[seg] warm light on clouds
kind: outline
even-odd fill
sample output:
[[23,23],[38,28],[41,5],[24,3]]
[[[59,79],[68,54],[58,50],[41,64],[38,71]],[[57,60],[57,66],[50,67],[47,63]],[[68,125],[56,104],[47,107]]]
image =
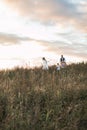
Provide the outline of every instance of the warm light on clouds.
[[35,1],[29,0],[16,0],[18,1],[12,0],[4,0],[9,6],[10,7],[12,8],[20,14],[21,16],[30,18],[32,20],[37,20],[43,23],[47,23],[51,24],[55,23],[54,24],[59,22],[63,24],[66,22],[66,24],[68,19],[68,24],[72,24],[80,27],[84,29],[86,28],[87,30],[87,25],[85,21],[86,19],[87,18],[83,16],[86,16],[87,10],[86,11],[87,5],[87,1],[83,0],[72,0],[74,1],[66,0],[33,0]]
[[[2,0],[4,1],[0,1],[0,59],[5,67],[6,67],[6,61],[8,60],[7,65],[8,67],[13,65],[21,64],[23,60],[24,61],[26,62],[30,61],[32,62],[31,64],[35,63],[36,64],[41,64],[41,58],[44,56],[51,60],[52,62],[50,64],[54,62],[56,63],[58,61],[61,54],[64,54],[67,59],[67,62],[86,61],[87,61],[87,49],[86,51],[87,45],[87,0],[34,0]],[[38,59],[38,61],[34,61],[34,59]],[[14,62],[12,61],[15,60]]]

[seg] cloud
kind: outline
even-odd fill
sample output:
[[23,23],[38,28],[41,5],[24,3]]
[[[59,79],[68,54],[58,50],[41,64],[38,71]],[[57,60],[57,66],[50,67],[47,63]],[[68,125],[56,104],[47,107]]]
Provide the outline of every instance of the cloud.
[[[44,46],[53,45],[54,47],[54,43],[57,41],[53,40],[55,41],[49,40],[51,41],[45,40],[39,40],[39,38],[23,37],[24,36],[21,37],[15,34],[11,34],[5,33],[0,32],[0,44],[5,45],[11,45],[16,44],[20,44],[24,41],[30,41],[28,42],[33,41],[40,45]],[[61,41],[61,43],[62,43],[62,42]]]
[[0,44],[5,45],[14,44],[18,44],[22,41],[28,40],[29,38],[24,37],[20,37],[16,35],[3,33],[0,33]]
[[[65,32],[65,34],[59,34],[64,36],[63,37],[67,40],[66,41],[62,40],[63,41],[58,40],[50,41],[42,40],[26,37],[20,37],[17,35],[2,33],[0,33],[0,43],[1,45],[5,45],[6,46],[10,44],[11,45],[20,44],[24,42],[24,41],[28,43],[29,44],[32,44],[32,40],[35,44],[42,46],[43,48],[44,53],[48,52],[51,53],[58,55],[64,54],[65,55],[80,57],[85,58],[86,60],[87,56],[87,52],[86,48],[87,48],[86,42],[80,41],[78,41],[78,36],[79,38],[79,40],[84,40],[84,36],[86,35],[83,35],[83,38],[80,39],[80,37],[82,36],[71,33],[67,33],[67,36]],[[29,43],[28,42],[29,40]],[[71,44],[72,43],[74,44]]]
[[44,48],[44,52],[50,52],[55,54],[58,55],[64,54],[65,55],[76,57],[84,59],[87,59],[87,48],[86,50],[87,46],[85,43],[79,43],[75,41],[73,44],[70,44],[66,42],[62,41],[52,41],[54,42],[50,41],[51,42],[45,41],[41,41],[40,39],[40,45],[42,45],[46,48]]
[[82,0],[78,2],[73,2],[69,0],[3,0],[9,5],[11,6],[9,7],[15,8],[13,9],[17,11],[24,17],[28,17],[32,20],[36,20],[41,22],[43,23],[56,24],[60,23],[62,24],[69,23],[75,26],[76,27],[80,28],[79,29],[87,31],[87,21],[86,23],[87,17],[87,1],[83,0],[82,2]]

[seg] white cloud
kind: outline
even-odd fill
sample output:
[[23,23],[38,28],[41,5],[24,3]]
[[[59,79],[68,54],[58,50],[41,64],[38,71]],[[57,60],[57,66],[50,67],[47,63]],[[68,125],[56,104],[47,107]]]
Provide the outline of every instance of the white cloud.
[[[32,20],[36,20],[41,22],[44,23],[50,23],[48,24],[57,23],[61,23],[63,24],[68,22],[70,24],[74,25],[75,27],[77,26],[81,29],[86,30],[87,28],[87,23],[83,20],[87,19],[85,17],[85,13],[87,13],[87,9],[86,11],[87,6],[86,1],[83,1],[84,2],[82,3],[82,0],[78,0],[77,2],[77,0],[73,2],[68,0],[33,0],[35,1],[29,0],[16,0],[18,1],[13,0],[9,1],[10,0],[3,0],[8,3],[8,6],[9,4],[11,8],[14,8],[14,10],[18,11],[21,16],[26,17],[27,17]],[[86,4],[82,4],[84,3]]]

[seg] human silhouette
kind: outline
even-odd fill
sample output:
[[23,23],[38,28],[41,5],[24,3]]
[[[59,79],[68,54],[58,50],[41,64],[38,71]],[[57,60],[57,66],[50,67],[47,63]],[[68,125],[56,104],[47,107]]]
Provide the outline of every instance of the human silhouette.
[[42,62],[42,69],[47,70],[49,69],[47,61],[44,56],[42,59],[43,64]]
[[63,56],[62,54],[60,60],[61,68],[64,68],[66,65],[66,61],[64,57]]

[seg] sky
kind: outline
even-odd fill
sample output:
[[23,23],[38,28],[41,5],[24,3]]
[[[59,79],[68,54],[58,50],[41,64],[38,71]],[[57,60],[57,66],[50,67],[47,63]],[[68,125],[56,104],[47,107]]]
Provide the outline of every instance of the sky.
[[67,63],[80,62],[87,62],[87,0],[0,0],[0,68],[11,68],[17,66],[36,66],[41,65],[42,60],[41,62],[42,57],[44,57],[48,60],[49,64],[49,65],[54,64],[59,63],[59,59],[62,54],[66,59]]

